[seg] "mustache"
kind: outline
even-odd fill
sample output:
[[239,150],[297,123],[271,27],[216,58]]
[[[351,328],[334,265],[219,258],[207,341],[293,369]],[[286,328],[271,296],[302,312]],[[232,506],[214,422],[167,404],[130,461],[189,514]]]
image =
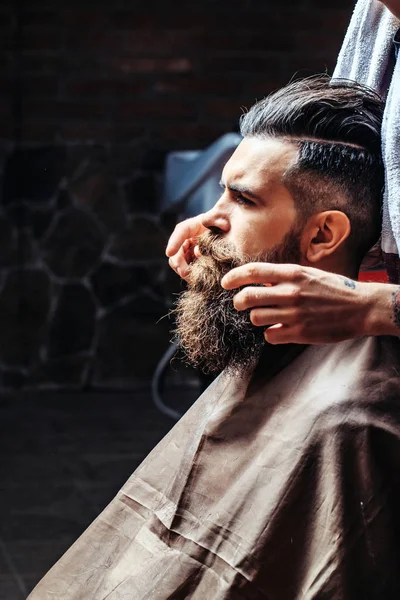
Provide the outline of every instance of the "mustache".
[[219,235],[211,232],[206,232],[197,238],[197,244],[200,252],[203,257],[208,257],[212,259],[217,263],[222,265],[227,264],[236,264],[239,260],[232,246],[221,238]]

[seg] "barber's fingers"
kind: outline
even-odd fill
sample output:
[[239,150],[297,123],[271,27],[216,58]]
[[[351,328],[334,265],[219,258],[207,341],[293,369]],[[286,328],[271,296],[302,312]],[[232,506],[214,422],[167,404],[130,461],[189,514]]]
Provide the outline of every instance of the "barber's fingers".
[[337,338],[333,336],[330,338],[323,332],[311,329],[310,329],[300,324],[287,325],[279,323],[265,329],[264,333],[264,337],[267,342],[274,345],[283,344],[317,344],[336,343],[346,338],[344,334]]
[[274,345],[282,344],[286,344],[290,343],[299,344],[311,343],[311,341],[307,339],[300,327],[292,326],[286,326],[281,323],[277,324],[267,328],[264,332],[264,337],[267,342]]
[[187,219],[177,224],[169,239],[166,250],[166,254],[168,257],[172,257],[178,253],[185,241],[198,236],[207,229],[202,224],[202,214],[195,217]]
[[193,257],[193,253],[192,248],[188,239],[188,243],[184,243],[177,252],[173,256],[169,258],[169,264],[172,269],[182,278],[186,278],[189,272],[189,264]]
[[248,286],[238,292],[233,299],[233,303],[235,308],[240,311],[250,309],[254,307],[270,307],[275,306],[284,307],[292,306],[296,307],[301,305],[302,301],[302,296],[301,291],[298,286],[289,283],[272,286],[254,287]]
[[261,283],[268,283],[273,284],[287,281],[294,282],[299,282],[305,277],[307,272],[311,273],[315,269],[309,268],[305,269],[299,265],[291,264],[278,264],[257,262],[255,263],[249,263],[233,269],[222,278],[221,284],[224,289],[234,289],[246,285]]
[[195,258],[200,258],[201,254],[198,244],[193,247],[193,254]]
[[354,337],[354,332],[350,327],[345,325],[339,329],[331,324],[331,327],[321,324],[323,323],[316,324],[311,321],[306,319],[302,320],[289,318],[287,324],[283,323],[277,323],[264,330],[264,337],[269,344],[285,344],[289,343],[300,344],[321,344],[336,343]]
[[254,326],[264,327],[279,324],[290,325],[296,322],[297,314],[296,316],[296,311],[290,308],[281,309],[271,308],[255,308],[250,311],[250,320]]

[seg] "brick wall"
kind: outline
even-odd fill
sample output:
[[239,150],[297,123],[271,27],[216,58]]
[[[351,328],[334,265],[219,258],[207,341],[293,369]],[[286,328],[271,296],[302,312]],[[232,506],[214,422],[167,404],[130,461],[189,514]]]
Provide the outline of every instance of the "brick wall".
[[2,177],[0,216],[0,376],[2,388],[57,386],[122,386],[148,380],[159,357],[168,344],[168,321],[157,324],[179,283],[169,272],[162,253],[170,227],[156,213],[164,156],[169,150],[202,148],[222,134],[236,129],[239,113],[257,99],[288,82],[292,76],[332,70],[353,5],[351,0],[338,0],[330,6],[314,0],[284,0],[276,4],[267,0],[204,0],[196,5],[182,1],[84,0],[60,3],[55,0],[4,0],[0,8],[0,161]]

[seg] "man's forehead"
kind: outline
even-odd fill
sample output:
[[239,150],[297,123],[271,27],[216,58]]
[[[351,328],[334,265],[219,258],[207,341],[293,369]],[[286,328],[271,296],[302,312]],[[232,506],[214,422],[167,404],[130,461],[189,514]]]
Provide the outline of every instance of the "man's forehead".
[[253,179],[259,180],[260,184],[266,180],[277,183],[282,182],[283,173],[297,160],[298,150],[296,144],[289,141],[277,138],[266,138],[246,137],[241,142],[223,169],[222,179],[224,183],[232,179],[236,180]]

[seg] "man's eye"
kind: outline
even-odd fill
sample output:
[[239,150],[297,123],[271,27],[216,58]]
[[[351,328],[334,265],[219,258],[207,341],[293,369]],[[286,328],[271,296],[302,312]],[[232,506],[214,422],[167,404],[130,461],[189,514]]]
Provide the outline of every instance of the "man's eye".
[[252,206],[254,205],[254,202],[245,197],[239,193],[234,195],[234,198],[236,202],[243,205]]

